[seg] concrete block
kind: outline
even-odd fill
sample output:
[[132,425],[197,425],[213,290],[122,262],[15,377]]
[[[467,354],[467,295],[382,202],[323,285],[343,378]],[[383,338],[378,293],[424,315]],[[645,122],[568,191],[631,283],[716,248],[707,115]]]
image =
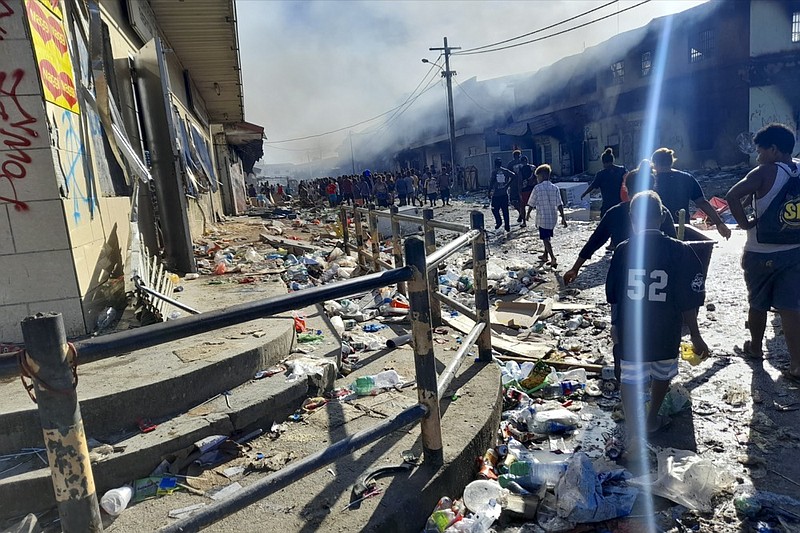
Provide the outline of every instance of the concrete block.
[[0,255],[7,255],[16,253],[14,245],[8,213],[8,204],[0,205]]
[[38,252],[46,251],[65,250],[69,247],[62,203],[58,200],[51,200],[47,201],[33,201],[28,203],[30,211],[18,211],[12,208],[8,212],[12,232],[17,253]]
[[25,14],[25,8],[22,0],[5,0],[3,11],[9,13],[3,20],[3,40],[7,42],[13,40],[24,40],[28,42],[26,30],[27,26]]
[[[69,250],[58,251],[36,252],[27,254],[0,256],[0,305],[5,305],[28,302],[59,300],[78,296],[77,283],[75,277],[71,254]],[[42,307],[38,306],[33,312],[39,311]]]

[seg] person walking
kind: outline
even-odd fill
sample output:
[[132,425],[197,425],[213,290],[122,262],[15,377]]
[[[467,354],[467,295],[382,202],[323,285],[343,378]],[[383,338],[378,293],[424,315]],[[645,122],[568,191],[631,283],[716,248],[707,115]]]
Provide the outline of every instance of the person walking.
[[[678,356],[683,324],[687,324],[695,353],[708,353],[708,348],[700,335],[695,309],[704,303],[705,279],[703,264],[690,245],[666,236],[658,229],[663,221],[663,208],[659,197],[653,190],[635,194],[630,204],[634,232],[630,239],[620,244],[612,257],[606,281],[606,299],[616,310],[611,323],[618,336],[616,340],[621,354],[621,396],[628,438],[629,456],[636,457],[646,453],[645,443],[638,436],[654,432],[665,426],[670,419],[659,417],[659,410],[668,391],[670,382],[678,373]],[[648,389],[650,401],[649,411],[645,411]]]
[[567,227],[560,190],[557,186],[550,181],[551,173],[551,166],[544,164],[536,168],[535,174],[538,184],[534,188],[528,202],[528,208],[525,220],[529,219],[532,210],[536,208],[536,224],[546,252],[538,258],[543,262],[550,261],[547,263],[553,267],[557,267],[557,260],[553,250],[551,241],[559,214],[564,227]]
[[594,179],[586,190],[580,196],[581,200],[595,189],[600,189],[602,200],[600,213],[601,219],[609,209],[621,202],[620,192],[624,176],[627,172],[624,166],[616,165],[612,148],[608,147],[602,154],[601,159],[604,168],[596,174]]
[[663,204],[669,209],[676,221],[681,224],[679,212],[685,212],[684,222],[688,222],[690,199],[696,207],[706,213],[722,237],[729,239],[731,235],[731,231],[727,226],[713,207],[705,198],[702,190],[698,182],[691,174],[672,168],[676,160],[674,151],[667,148],[660,148],[653,153],[651,160],[655,169],[656,179],[655,189],[659,194]]
[[491,173],[490,178],[488,195],[491,201],[491,209],[495,219],[495,231],[504,226],[505,232],[510,232],[509,211],[509,201],[508,188],[510,183],[514,176],[513,172],[502,166],[502,159],[496,158],[494,162],[494,168]]
[[[778,312],[790,358],[789,368],[783,373],[784,379],[800,385],[800,212],[797,208],[797,198],[800,194],[800,161],[791,159],[795,144],[795,137],[792,129],[782,124],[768,124],[754,135],[758,165],[728,191],[726,197],[732,214],[739,226],[748,231],[741,262],[748,293],[748,323],[750,338],[744,345],[745,354],[755,358],[763,357],[763,343],[768,311],[774,308]],[[749,219],[741,202],[751,196],[755,217]]]

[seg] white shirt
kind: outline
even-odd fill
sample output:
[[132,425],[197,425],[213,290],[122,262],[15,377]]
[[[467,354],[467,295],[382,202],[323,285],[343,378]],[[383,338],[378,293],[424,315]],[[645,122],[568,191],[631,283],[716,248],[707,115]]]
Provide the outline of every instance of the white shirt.
[[563,205],[559,188],[548,180],[545,180],[535,186],[528,200],[528,205],[536,209],[536,223],[537,227],[547,229],[554,229],[557,224],[558,218],[558,207]]

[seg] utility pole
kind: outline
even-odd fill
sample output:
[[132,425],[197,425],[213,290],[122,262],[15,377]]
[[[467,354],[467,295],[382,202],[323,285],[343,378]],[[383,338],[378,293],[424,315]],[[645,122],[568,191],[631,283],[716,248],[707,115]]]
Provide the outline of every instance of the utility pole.
[[453,102],[452,89],[452,76],[457,75],[456,71],[451,71],[449,61],[450,54],[452,50],[460,50],[461,47],[449,47],[447,37],[443,37],[444,46],[441,48],[428,48],[432,51],[440,51],[444,53],[445,59],[445,70],[442,71],[442,76],[446,78],[446,84],[448,105],[449,127],[450,147],[451,173],[451,177],[455,176],[456,172],[455,157],[455,123]]

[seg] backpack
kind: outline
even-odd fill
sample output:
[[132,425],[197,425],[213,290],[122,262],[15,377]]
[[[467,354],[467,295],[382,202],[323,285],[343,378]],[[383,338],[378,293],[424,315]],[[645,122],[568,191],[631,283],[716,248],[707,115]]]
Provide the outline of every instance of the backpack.
[[758,214],[757,229],[757,239],[759,243],[770,244],[800,244],[800,173],[796,164],[788,165],[784,163],[776,163],[779,167],[787,173],[789,177],[786,183],[767,207],[762,214]]

